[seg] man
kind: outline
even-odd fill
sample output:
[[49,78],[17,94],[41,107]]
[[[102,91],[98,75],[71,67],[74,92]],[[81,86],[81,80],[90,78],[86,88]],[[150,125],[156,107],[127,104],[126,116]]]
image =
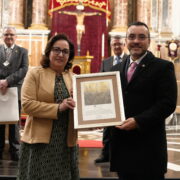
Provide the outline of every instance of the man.
[[[124,49],[125,45],[124,39],[122,39],[122,37],[117,35],[117,36],[112,37],[111,42],[111,47],[114,54],[114,56],[112,56],[102,61],[101,68],[100,72],[106,72],[110,71],[110,70],[112,66],[117,64],[123,61],[127,58],[127,54],[124,53]],[[110,127],[105,127],[103,131],[103,147],[100,155],[95,161],[95,163],[98,163],[109,162],[109,155],[110,137]]]
[[[25,76],[28,69],[28,55],[27,50],[23,48],[18,46],[15,44],[16,38],[16,32],[15,28],[11,27],[7,27],[3,29],[3,38],[4,44],[0,46],[0,93],[5,94],[6,94],[8,88],[11,87],[17,87],[18,89],[19,101],[19,113],[20,111],[20,90],[22,83],[22,81]],[[18,159],[19,143],[19,130],[18,125],[11,124],[10,126],[9,124],[9,151],[11,156],[11,160],[17,161]],[[4,158],[3,157],[3,152],[5,144],[5,125],[0,125],[0,159]]]
[[128,28],[126,36],[126,44],[131,55],[122,63],[112,67],[112,71],[120,71],[124,105],[126,119],[120,126],[112,127],[111,142],[111,154],[110,167],[111,171],[117,172],[120,180],[164,180],[164,175],[167,170],[167,147],[165,127],[165,119],[172,113],[173,113],[176,107],[177,91],[177,87],[173,63],[169,61],[163,60],[154,56],[151,52],[147,50],[150,44],[150,34],[147,25],[141,22],[136,22],[131,24]]

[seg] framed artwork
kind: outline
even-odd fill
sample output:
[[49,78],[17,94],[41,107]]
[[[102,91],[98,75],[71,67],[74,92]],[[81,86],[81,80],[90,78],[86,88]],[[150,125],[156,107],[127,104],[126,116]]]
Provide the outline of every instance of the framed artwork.
[[113,126],[120,125],[125,119],[123,102],[121,86],[120,80],[120,76],[119,72],[105,72],[101,73],[95,73],[89,74],[73,75],[73,98],[76,102],[76,106],[74,110],[74,125],[75,129],[82,129],[100,127]]

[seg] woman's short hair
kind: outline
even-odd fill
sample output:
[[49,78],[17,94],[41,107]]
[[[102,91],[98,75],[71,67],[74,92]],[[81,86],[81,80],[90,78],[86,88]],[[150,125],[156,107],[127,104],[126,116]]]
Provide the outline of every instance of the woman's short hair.
[[50,66],[50,61],[49,56],[53,46],[56,41],[60,40],[64,40],[68,42],[69,46],[70,53],[69,56],[68,61],[64,69],[65,70],[69,70],[72,66],[72,62],[74,58],[75,53],[74,46],[73,44],[65,34],[58,34],[56,35],[52,37],[51,37],[46,46],[45,50],[45,54],[44,54],[40,63],[44,69],[45,68],[46,68]]

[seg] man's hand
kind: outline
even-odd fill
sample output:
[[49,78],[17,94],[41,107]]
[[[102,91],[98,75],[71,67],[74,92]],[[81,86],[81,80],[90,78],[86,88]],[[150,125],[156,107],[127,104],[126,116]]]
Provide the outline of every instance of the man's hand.
[[134,118],[128,118],[127,120],[123,121],[121,125],[115,127],[123,130],[128,130],[126,131],[136,129],[138,126]]
[[8,86],[8,84],[7,80],[0,80],[0,90],[3,95],[6,94]]
[[8,83],[6,79],[2,80],[0,80],[0,88],[3,87],[8,87]]

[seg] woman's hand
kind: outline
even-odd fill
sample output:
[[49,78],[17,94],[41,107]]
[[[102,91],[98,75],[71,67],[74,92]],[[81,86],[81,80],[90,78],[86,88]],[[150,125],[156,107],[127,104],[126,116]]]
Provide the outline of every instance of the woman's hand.
[[73,110],[75,106],[75,102],[72,97],[69,97],[69,98],[62,100],[64,101],[60,104],[59,105],[59,110],[60,112],[64,111],[68,109],[72,109]]

